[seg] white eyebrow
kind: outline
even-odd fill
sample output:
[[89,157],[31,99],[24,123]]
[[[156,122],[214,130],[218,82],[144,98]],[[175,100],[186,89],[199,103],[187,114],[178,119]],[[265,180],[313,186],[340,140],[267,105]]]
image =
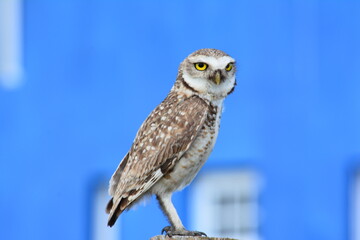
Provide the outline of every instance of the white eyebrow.
[[212,56],[196,56],[188,58],[190,59],[188,60],[193,63],[199,62],[203,62],[208,64],[214,69],[221,69],[225,68],[226,65],[231,62],[235,62],[235,60],[229,56],[225,56],[218,58],[216,58]]

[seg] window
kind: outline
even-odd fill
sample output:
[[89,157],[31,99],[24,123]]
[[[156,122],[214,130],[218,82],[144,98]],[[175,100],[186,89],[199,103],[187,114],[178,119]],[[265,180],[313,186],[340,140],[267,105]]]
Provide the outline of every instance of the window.
[[13,88],[18,86],[22,77],[22,23],[22,0],[0,0],[0,87],[9,88]]
[[192,206],[190,217],[192,221],[192,229],[196,230],[203,231],[210,236],[219,237],[230,237],[245,240],[259,240],[259,195],[260,181],[258,176],[255,172],[248,170],[212,172],[202,175],[196,180],[190,194]]
[[91,240],[119,240],[119,231],[121,223],[120,219],[117,220],[117,224],[111,228],[107,226],[108,216],[105,212],[105,208],[110,198],[108,194],[108,185],[104,183],[97,187],[93,206],[92,223],[92,230],[91,228],[92,233]]
[[350,199],[350,215],[351,221],[350,219],[351,225],[351,238],[349,239],[356,240],[360,240],[360,171],[358,171],[355,175],[354,181],[351,187],[352,187],[350,193],[351,194]]

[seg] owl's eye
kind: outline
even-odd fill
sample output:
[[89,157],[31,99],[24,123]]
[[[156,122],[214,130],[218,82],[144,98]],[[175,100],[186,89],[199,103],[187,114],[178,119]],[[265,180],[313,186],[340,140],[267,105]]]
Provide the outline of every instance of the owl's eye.
[[226,71],[231,71],[233,67],[233,64],[231,63],[229,63],[225,68]]
[[199,62],[201,63],[195,63],[194,65],[197,70],[202,71],[206,70],[208,66],[206,63]]

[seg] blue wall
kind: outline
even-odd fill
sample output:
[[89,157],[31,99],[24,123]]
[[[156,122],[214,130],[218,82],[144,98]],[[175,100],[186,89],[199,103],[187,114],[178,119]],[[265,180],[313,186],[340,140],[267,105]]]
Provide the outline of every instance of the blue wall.
[[[295,240],[342,240],[348,237],[348,192],[351,167],[360,162],[360,77],[360,3],[356,1],[195,1],[57,1],[33,0],[24,2],[24,56],[25,78],[22,86],[14,90],[0,89],[0,239],[90,239],[92,192],[97,181],[107,181],[130,145],[138,128],[147,115],[166,95],[175,80],[178,65],[188,54],[200,48],[209,47],[224,50],[238,60],[238,85],[235,93],[228,98],[217,145],[206,167],[251,165],[259,171],[266,183],[262,193],[262,236],[268,240],[290,239]],[[122,236],[127,239],[145,239],[157,234],[167,223],[153,200],[149,205],[122,215]],[[176,195],[175,201],[186,225],[186,191]]]

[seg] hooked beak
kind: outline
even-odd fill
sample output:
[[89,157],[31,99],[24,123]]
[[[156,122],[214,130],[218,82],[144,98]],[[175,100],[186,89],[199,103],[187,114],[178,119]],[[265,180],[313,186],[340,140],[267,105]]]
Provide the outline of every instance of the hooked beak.
[[214,78],[214,83],[215,81],[216,85],[219,85],[221,81],[221,76],[219,71],[216,71]]

